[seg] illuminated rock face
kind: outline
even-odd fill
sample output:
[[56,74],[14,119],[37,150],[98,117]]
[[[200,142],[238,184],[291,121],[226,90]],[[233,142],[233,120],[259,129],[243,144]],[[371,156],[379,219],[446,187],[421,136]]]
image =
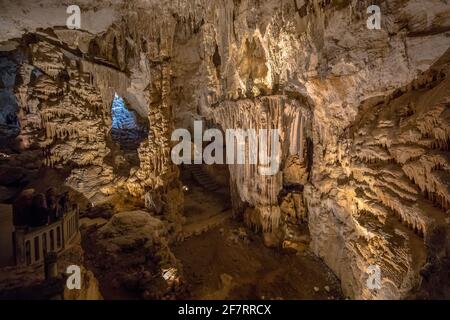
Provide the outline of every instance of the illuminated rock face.
[[[42,162],[47,166],[74,165],[67,182],[94,202],[122,189],[138,198],[151,191],[161,193],[165,204],[165,213],[177,228],[183,197],[178,179],[178,169],[170,161],[171,133],[174,128],[190,126],[194,119],[204,118],[223,128],[278,128],[282,140],[281,171],[272,177],[259,177],[251,165],[230,166],[231,190],[235,213],[242,213],[249,225],[291,241],[285,222],[304,220],[307,214],[312,250],[325,261],[340,278],[346,295],[356,298],[404,298],[420,283],[419,271],[427,260],[436,265],[446,255],[429,248],[436,230],[448,233],[450,192],[448,182],[450,136],[448,62],[450,7],[444,2],[435,0],[422,7],[420,0],[400,0],[381,4],[382,30],[368,30],[366,24],[368,3],[361,1],[238,1],[127,1],[126,11],[120,1],[110,4],[85,2],[82,9],[92,18],[79,31],[56,28],[51,33],[40,28],[64,25],[66,11],[57,1],[41,0],[25,11],[13,2],[0,18],[12,28],[1,29],[1,40],[20,38],[25,31],[32,34],[17,51],[28,53],[15,61],[20,80],[16,80],[14,90],[19,108],[20,135],[25,147],[36,143],[46,152]],[[112,121],[110,106],[115,92],[126,100],[135,111],[149,121],[149,133],[138,149],[140,165],[131,169],[128,177],[118,177],[104,159],[109,152],[108,136]],[[372,290],[367,286],[368,268],[374,265],[380,266],[382,290]],[[39,19],[40,3],[51,12],[61,12],[62,18],[52,13],[43,21]],[[297,184],[305,188],[300,193],[283,190]],[[15,12],[25,18],[12,20]]]
[[[378,264],[392,283],[384,285],[380,293],[384,297],[393,298],[405,295],[418,278],[417,271],[422,267],[436,232],[442,232],[441,228],[448,229],[448,140],[449,129],[448,114],[449,85],[450,55],[446,55],[416,80],[389,95],[367,101],[361,105],[361,110],[352,128],[348,128],[339,141],[337,159],[326,171],[336,175],[336,181],[324,179],[306,187],[306,195],[310,212],[310,228],[313,235],[313,249],[325,257],[327,263],[337,269],[347,260],[356,260],[358,269],[340,271],[343,278],[350,277],[344,284],[364,284],[364,278],[358,278],[360,268],[367,268],[369,264]],[[328,199],[325,203],[317,196],[322,193],[335,193],[334,200]],[[361,290],[363,297],[371,297],[370,291],[363,287],[353,288],[347,290]],[[335,232],[334,224],[342,225],[341,233]]]
[[[280,224],[281,214],[278,196],[283,188],[283,178],[284,162],[290,157],[294,157],[303,165],[306,161],[306,138],[308,132],[307,128],[311,121],[311,117],[309,109],[294,99],[289,99],[284,96],[270,96],[233,102],[227,101],[220,104],[212,111],[212,118],[224,129],[253,129],[257,133],[261,129],[276,129],[280,140],[280,147],[276,155],[280,165],[271,174],[262,174],[260,170],[262,166],[258,164],[251,164],[249,157],[259,154],[251,151],[246,156],[246,164],[229,164],[231,188],[236,191],[236,197],[233,198],[235,210],[239,210],[240,203],[244,203],[254,209],[244,213],[247,224],[265,232],[276,232]],[[268,154],[273,155],[272,139],[268,139]],[[302,183],[305,181],[293,181],[297,183]]]

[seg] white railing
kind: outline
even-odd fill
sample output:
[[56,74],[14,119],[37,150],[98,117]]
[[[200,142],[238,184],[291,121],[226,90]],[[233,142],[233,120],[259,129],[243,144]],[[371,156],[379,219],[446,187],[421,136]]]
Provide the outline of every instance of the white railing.
[[61,219],[51,224],[35,228],[16,228],[14,232],[14,240],[16,264],[21,265],[25,264],[28,265],[42,263],[46,254],[50,252],[59,252],[65,249],[77,236],[79,228],[79,213],[77,208],[65,214]]

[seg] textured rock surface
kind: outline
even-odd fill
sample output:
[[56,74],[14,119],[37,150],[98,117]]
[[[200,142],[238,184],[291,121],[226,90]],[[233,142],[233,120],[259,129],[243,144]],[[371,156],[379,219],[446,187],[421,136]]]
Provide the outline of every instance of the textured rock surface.
[[131,212],[122,212],[114,215],[110,221],[98,230],[100,240],[99,244],[103,246],[108,252],[115,253],[122,250],[129,250],[130,248],[142,246],[151,252],[151,255],[158,257],[160,263],[162,268],[171,267],[178,267],[176,259],[170,251],[167,239],[168,232],[166,227],[161,220],[153,217],[144,211],[133,211]]
[[[205,118],[225,128],[275,127],[279,129],[282,139],[282,172],[270,178],[257,177],[252,166],[229,166],[234,209],[244,214],[248,223],[266,231],[288,230],[283,237],[292,240],[292,227],[283,228],[292,218],[305,220],[306,204],[313,251],[328,264],[341,280],[344,294],[356,298],[404,298],[421,284],[419,271],[431,254],[425,244],[436,226],[448,229],[450,193],[448,171],[450,126],[449,110],[448,49],[450,45],[450,6],[444,1],[397,0],[381,3],[382,30],[368,30],[366,24],[368,1],[230,1],[80,1],[83,14],[81,31],[44,28],[65,26],[65,8],[56,1],[41,0],[29,5],[8,3],[0,17],[3,27],[0,35],[3,49],[19,48],[1,61],[0,67],[12,75],[16,64],[15,85],[2,74],[0,122],[12,110],[19,109],[21,149],[37,144],[44,153],[44,165],[72,165],[67,183],[95,203],[118,190],[141,198],[148,192],[161,192],[166,216],[176,229],[183,200],[176,167],[170,161],[170,135],[174,126],[190,127],[194,119]],[[139,146],[140,167],[132,167],[128,177],[119,177],[105,160],[110,150],[108,135],[111,120],[110,107],[115,92],[125,98],[139,115],[149,120],[149,137]],[[368,265],[381,266],[382,290],[369,290],[366,285]],[[304,185],[304,191],[283,194],[284,202],[277,198],[287,183]],[[13,128],[7,127],[9,134],[16,134]]]
[[[96,273],[103,281],[103,286],[108,288],[112,284],[133,291],[140,292],[142,298],[163,298],[158,295],[178,295],[181,288],[179,285],[182,274],[182,267],[169,248],[167,224],[143,211],[118,212],[104,225],[95,231],[96,235],[95,243],[87,244],[91,254],[88,258]],[[117,289],[110,290],[103,288],[109,299]],[[95,254],[96,250],[101,250],[101,254]],[[171,277],[165,276],[168,271]],[[175,292],[171,291],[175,288]]]

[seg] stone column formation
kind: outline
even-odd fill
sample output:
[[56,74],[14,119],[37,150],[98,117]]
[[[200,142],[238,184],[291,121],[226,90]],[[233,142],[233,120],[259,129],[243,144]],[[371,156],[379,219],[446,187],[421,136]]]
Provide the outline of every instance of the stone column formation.
[[[213,110],[213,117],[223,130],[230,129],[254,129],[257,133],[261,129],[273,129],[279,133],[281,147],[277,156],[280,160],[280,169],[273,175],[261,175],[258,171],[258,164],[250,164],[247,144],[246,148],[245,165],[235,164],[230,164],[230,182],[237,191],[239,198],[235,200],[247,203],[258,211],[258,215],[251,217],[247,215],[248,224],[267,232],[278,228],[280,217],[280,210],[277,196],[283,187],[283,162],[291,155],[296,155],[302,163],[304,159],[303,155],[305,142],[304,136],[306,123],[310,117],[309,111],[305,106],[301,106],[296,100],[289,100],[283,96],[272,96],[249,100],[243,100],[235,102],[226,101]],[[271,149],[269,145],[267,154],[271,155]]]

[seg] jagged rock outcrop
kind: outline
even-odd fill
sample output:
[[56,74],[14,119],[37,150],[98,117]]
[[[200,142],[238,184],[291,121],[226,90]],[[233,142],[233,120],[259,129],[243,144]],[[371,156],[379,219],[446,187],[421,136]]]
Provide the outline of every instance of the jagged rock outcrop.
[[[372,99],[363,104],[358,118],[353,126],[342,134],[339,157],[330,171],[330,177],[307,187],[308,206],[310,210],[310,227],[313,237],[313,246],[342,277],[356,277],[368,268],[368,264],[381,265],[385,280],[391,282],[378,293],[381,297],[393,298],[405,296],[411,288],[420,284],[419,271],[424,264],[427,256],[425,245],[435,228],[449,228],[447,199],[443,194],[448,194],[446,173],[448,154],[446,140],[448,125],[447,119],[448,90],[449,52],[428,71],[407,86],[400,88],[390,95]],[[334,193],[337,201],[321,204],[323,200],[317,197],[318,191]],[[341,269],[342,260],[360,260],[355,270]],[[361,290],[363,297],[371,297],[371,292],[363,288],[347,290]],[[344,233],[331,232],[336,224],[341,224]],[[342,283],[365,283],[363,278],[346,281]],[[335,217],[330,222],[327,215],[328,206]],[[331,180],[331,172],[335,172],[337,185]]]
[[[146,271],[146,274],[141,275],[132,272],[119,275],[118,276],[123,277],[122,285],[126,286],[131,284],[136,285],[145,297],[147,290],[151,290],[155,278],[156,279],[165,280],[167,289],[170,290],[172,285],[176,285],[180,284],[183,271],[181,265],[170,250],[168,243],[168,228],[162,221],[150,215],[144,211],[134,211],[130,212],[121,212],[114,215],[110,221],[97,230],[98,240],[97,245],[103,250],[107,260],[115,264],[129,265],[126,269],[151,269],[152,274],[147,274],[151,271]],[[141,264],[137,265],[132,261],[121,261],[123,252],[134,254],[135,259],[143,260]],[[170,271],[170,278],[165,274]],[[157,294],[153,292],[150,294]]]

